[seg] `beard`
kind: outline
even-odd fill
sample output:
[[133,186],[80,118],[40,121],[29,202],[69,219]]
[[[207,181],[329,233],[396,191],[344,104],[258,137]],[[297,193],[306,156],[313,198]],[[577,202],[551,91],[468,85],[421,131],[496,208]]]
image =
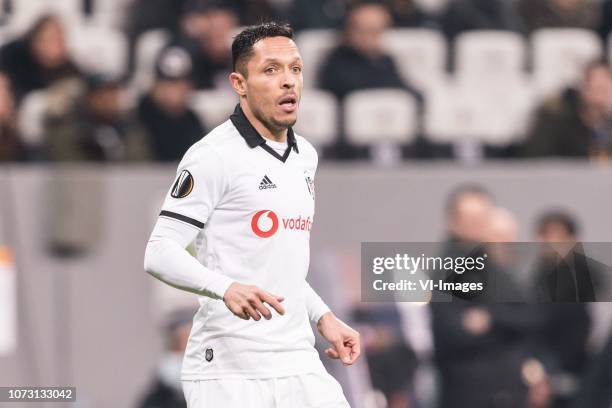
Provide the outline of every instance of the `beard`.
[[258,109],[253,111],[254,116],[269,130],[274,133],[280,132],[294,126],[297,120],[297,117],[290,118],[279,120],[273,117],[274,116],[266,117],[263,112]]

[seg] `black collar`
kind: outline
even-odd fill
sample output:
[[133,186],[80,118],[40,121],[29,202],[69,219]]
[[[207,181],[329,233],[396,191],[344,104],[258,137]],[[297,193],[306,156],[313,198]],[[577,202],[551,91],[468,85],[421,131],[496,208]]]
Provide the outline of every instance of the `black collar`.
[[279,155],[276,151],[266,144],[265,138],[261,136],[249,121],[238,103],[234,112],[230,117],[230,119],[240,134],[245,140],[247,144],[250,148],[254,148],[260,146],[265,150],[280,160],[285,162],[288,157],[290,152],[292,149],[297,153],[299,153],[296,139],[292,128],[288,127],[287,136],[288,147],[283,156]]

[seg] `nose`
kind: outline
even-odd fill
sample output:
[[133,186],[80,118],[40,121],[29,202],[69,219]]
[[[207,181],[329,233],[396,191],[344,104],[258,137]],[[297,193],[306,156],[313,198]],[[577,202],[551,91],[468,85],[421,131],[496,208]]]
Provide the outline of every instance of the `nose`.
[[295,87],[295,79],[290,70],[287,73],[286,71],[282,78],[282,88],[285,89],[291,89]]

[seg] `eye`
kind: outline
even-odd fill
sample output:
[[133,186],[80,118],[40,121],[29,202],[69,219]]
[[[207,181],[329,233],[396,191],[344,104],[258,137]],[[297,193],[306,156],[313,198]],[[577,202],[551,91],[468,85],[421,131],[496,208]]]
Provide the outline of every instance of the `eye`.
[[267,68],[266,68],[264,72],[268,74],[271,74],[275,72],[276,70],[276,68],[274,67],[269,67]]
[[292,69],[293,72],[297,74],[297,73],[301,73],[302,71],[302,67],[298,66],[294,66]]

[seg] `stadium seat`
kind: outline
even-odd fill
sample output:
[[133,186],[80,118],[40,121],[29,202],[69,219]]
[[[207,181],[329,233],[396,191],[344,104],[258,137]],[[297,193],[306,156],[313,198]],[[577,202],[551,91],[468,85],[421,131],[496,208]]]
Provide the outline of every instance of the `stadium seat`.
[[170,33],[166,30],[162,29],[148,30],[140,36],[136,44],[135,51],[135,69],[132,81],[133,86],[139,91],[143,91],[149,88],[154,78],[154,68],[156,60],[161,50],[167,45],[170,40]]
[[428,29],[392,29],[385,32],[383,44],[394,59],[400,74],[407,81],[421,88],[427,88],[439,83],[445,78],[447,48],[446,41],[440,32]]
[[106,27],[118,29],[122,28],[126,18],[130,4],[133,0],[92,0],[93,6],[93,14],[91,18],[92,23]]
[[195,111],[208,129],[211,129],[226,121],[234,110],[235,106],[238,102],[238,98],[236,94],[230,91],[224,90],[213,90],[209,91],[198,91],[193,93],[190,104],[191,108]]
[[338,132],[338,108],[336,98],[330,93],[322,90],[308,89],[303,92],[300,104],[298,119],[295,128],[296,132],[306,138],[315,146],[323,146],[331,144],[337,136]]
[[81,23],[83,19],[82,6],[82,0],[59,0],[51,1],[29,0],[15,0],[11,2],[13,7],[8,24],[11,31],[18,35],[25,33],[35,21],[41,15],[50,13],[59,16],[67,27],[72,25]]
[[18,126],[22,136],[22,140],[29,146],[41,146],[44,140],[44,121],[48,106],[48,95],[46,91],[35,91],[27,94],[23,100],[19,111],[18,120]]
[[601,41],[595,32],[583,29],[542,29],[535,32],[531,37],[535,80],[540,95],[547,95],[573,83],[578,80],[585,65],[592,61],[601,57],[603,52]]
[[127,41],[122,32],[118,30],[110,28],[92,25],[79,25],[70,27],[68,39],[70,50],[77,63],[88,72],[116,77],[124,75],[126,71],[127,53]]
[[418,126],[417,109],[417,104],[412,94],[400,89],[373,89],[367,90],[355,91],[347,95],[344,102],[344,126],[348,140],[356,145],[369,145],[399,143],[410,143],[416,136]]
[[479,142],[494,146],[504,146],[517,141],[523,138],[533,109],[535,100],[532,87],[526,82],[508,83],[506,87],[497,86],[477,88],[458,84],[433,90],[427,94],[427,101],[424,124],[425,134],[432,142],[458,144],[466,142]]
[[304,62],[304,68],[303,72],[304,86],[308,88],[313,88],[318,86],[317,81],[318,72],[321,66],[324,62],[327,55],[339,42],[339,32],[331,29],[313,29],[309,30],[304,30],[297,34],[296,39],[296,43],[299,47],[300,53]]
[[458,36],[455,43],[455,55],[456,61],[455,70],[456,78],[463,83],[477,85],[483,81],[492,82],[512,81],[525,75],[526,51],[526,44],[522,36],[517,33],[506,31],[483,30],[466,32]]
[[429,14],[439,14],[443,12],[447,6],[450,0],[414,0],[415,3],[420,9]]

